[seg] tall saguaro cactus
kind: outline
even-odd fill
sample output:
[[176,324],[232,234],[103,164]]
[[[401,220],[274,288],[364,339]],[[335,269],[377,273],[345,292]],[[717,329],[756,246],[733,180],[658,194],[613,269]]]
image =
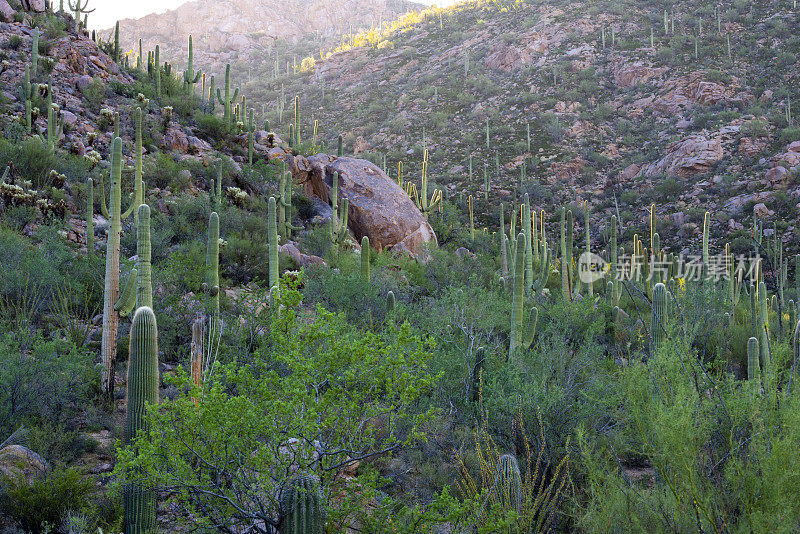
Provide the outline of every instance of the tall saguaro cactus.
[[291,231],[301,230],[302,228],[291,225],[292,201],[292,186],[293,184],[291,174],[286,172],[283,162],[281,165],[281,175],[279,179],[278,217],[278,225],[279,237],[284,243],[289,241],[291,237]]
[[131,214],[133,206],[123,214],[121,210],[121,179],[122,157],[122,140],[118,137],[112,141],[111,182],[109,202],[106,206],[104,185],[101,179],[101,206],[103,214],[108,220],[103,317],[103,326],[101,342],[101,356],[102,370],[101,387],[108,400],[113,399],[114,379],[114,366],[116,361],[117,335],[119,316],[119,311],[115,309],[119,298],[120,252],[121,221]]
[[759,329],[760,349],[760,361],[763,374],[769,379],[771,371],[771,361],[769,335],[768,302],[767,290],[764,282],[760,282],[758,288],[758,302],[760,309],[760,317],[758,323]]
[[69,9],[73,11],[74,17],[74,29],[76,34],[80,34],[80,29],[81,21],[86,14],[91,13],[95,11],[94,9],[90,10],[86,9],[90,0],[84,0],[83,3],[79,0],[74,1],[70,0],[68,2]]
[[218,335],[219,329],[220,307],[219,288],[219,241],[220,229],[219,217],[216,212],[212,212],[209,218],[207,242],[206,271],[205,281],[203,288],[207,296],[207,312],[210,316],[209,325],[211,331]]
[[525,252],[525,234],[521,231],[516,239],[515,253],[511,321],[511,336],[509,350],[509,358],[513,358],[521,348],[528,349],[532,343],[538,319],[538,308],[532,307],[527,327],[523,327],[524,315],[524,308]]
[[[128,446],[133,443],[137,434],[150,431],[146,416],[148,405],[157,404],[159,400],[159,390],[157,326],[155,314],[151,308],[145,306],[136,310],[131,327],[127,381],[127,408],[125,432],[125,442]],[[137,484],[129,483],[124,486],[124,534],[143,534],[154,530],[156,516],[156,496],[153,490]]]
[[363,236],[361,242],[361,275],[366,281],[370,281],[370,245],[368,236]]
[[651,324],[651,342],[653,351],[657,350],[663,343],[666,339],[667,311],[667,293],[666,286],[662,283],[657,283],[653,289],[652,301]]
[[339,177],[337,172],[333,173],[331,202],[333,211],[330,222],[329,229],[329,238],[334,245],[343,245],[347,237],[347,232],[349,208],[349,201],[346,197],[341,200],[341,206],[339,206],[338,193],[338,185]]
[[193,66],[193,45],[192,36],[189,34],[188,41],[188,61],[187,68],[184,72],[183,78],[187,87],[187,91],[190,96],[194,96],[194,84],[198,83],[203,73],[199,70],[195,73]]
[[94,258],[94,246],[95,238],[94,233],[93,210],[94,196],[93,179],[88,177],[86,184],[86,232],[87,254],[89,258]]
[[160,53],[160,48],[157,44],[155,48],[154,63],[154,69],[153,71],[155,79],[156,91],[156,96],[159,97],[161,96],[161,74]]
[[760,382],[761,376],[759,362],[759,343],[757,337],[750,337],[747,344],[747,359],[748,365],[747,369],[748,375],[748,380],[752,382]]
[[279,285],[279,269],[278,258],[279,236],[277,230],[277,224],[276,219],[277,211],[276,198],[270,197],[268,205],[269,260],[269,289]]
[[39,49],[40,31],[38,27],[34,31],[32,40],[31,53],[31,66],[33,75],[36,76],[38,75],[38,67]]
[[217,88],[217,98],[220,104],[224,106],[224,113],[223,118],[230,123],[233,121],[233,104],[237,101],[239,93],[238,87],[233,94],[230,93],[230,64],[226,64],[224,92],[224,99],[219,88]]

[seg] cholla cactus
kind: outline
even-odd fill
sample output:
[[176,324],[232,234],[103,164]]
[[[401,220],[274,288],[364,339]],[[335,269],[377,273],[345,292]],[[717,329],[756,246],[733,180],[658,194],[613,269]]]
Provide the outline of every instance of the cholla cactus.
[[249,196],[246,191],[241,190],[240,188],[231,186],[226,188],[226,195],[232,202],[238,206],[242,207],[247,200]]

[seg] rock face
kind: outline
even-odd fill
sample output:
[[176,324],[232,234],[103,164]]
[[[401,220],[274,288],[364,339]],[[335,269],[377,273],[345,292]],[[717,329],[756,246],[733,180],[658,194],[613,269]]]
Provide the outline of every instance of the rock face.
[[710,171],[711,167],[723,158],[724,154],[721,141],[718,137],[708,138],[702,135],[692,135],[682,140],[669,144],[666,149],[666,155],[660,160],[645,167],[642,172],[646,176],[668,175],[685,178]]
[[48,463],[40,456],[34,452],[20,445],[9,445],[0,450],[0,479],[5,478],[16,480],[23,478],[29,483],[49,469]]
[[427,243],[437,243],[435,233],[427,221],[405,192],[378,167],[369,161],[347,157],[336,158],[322,153],[308,158],[300,156],[288,158],[294,182],[303,186],[307,194],[316,196],[330,203],[334,171],[339,173],[339,197],[349,199],[349,226],[359,241],[365,235],[369,237],[371,246],[379,250],[385,248],[419,254]]
[[[189,34],[193,36],[195,69],[199,66],[205,71],[218,71],[237,54],[246,59],[253,51],[265,56],[265,64],[272,65],[275,58],[268,51],[276,39],[296,41],[308,35],[320,35],[331,39],[332,44],[352,27],[353,31],[378,25],[380,20],[393,20],[400,14],[422,6],[411,1],[377,0],[313,0],[301,2],[294,0],[196,0],[188,2],[173,10],[158,14],[151,14],[139,19],[125,19],[120,21],[120,36],[123,49],[138,51],[138,39],[142,38],[144,50],[153,50],[159,43],[162,57],[168,58],[180,68],[185,66]],[[113,29],[100,31],[104,39],[113,35]]]

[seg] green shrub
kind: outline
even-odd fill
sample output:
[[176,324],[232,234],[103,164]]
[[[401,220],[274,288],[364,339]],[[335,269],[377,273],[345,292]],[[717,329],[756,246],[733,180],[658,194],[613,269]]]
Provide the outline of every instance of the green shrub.
[[8,481],[5,502],[1,505],[4,511],[27,531],[38,534],[60,526],[70,512],[80,510],[88,504],[88,497],[94,486],[92,479],[82,477],[75,468],[56,468],[29,484],[23,479]]
[[57,160],[56,156],[51,152],[45,144],[35,137],[30,137],[18,143],[0,139],[0,168],[4,168],[13,163],[14,169],[14,176],[21,181],[30,180],[33,184],[34,189],[49,187],[52,183],[49,172],[55,168]]
[[82,92],[83,98],[90,109],[95,112],[99,112],[106,98],[106,85],[101,79],[95,78]]

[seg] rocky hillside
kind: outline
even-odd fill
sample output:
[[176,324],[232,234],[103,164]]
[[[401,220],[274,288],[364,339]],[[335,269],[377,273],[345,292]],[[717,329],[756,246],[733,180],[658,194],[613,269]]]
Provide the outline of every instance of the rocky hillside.
[[745,234],[752,213],[776,222],[788,243],[797,243],[800,202],[800,129],[796,128],[800,77],[797,52],[800,15],[789,2],[727,3],[677,1],[668,6],[656,1],[602,1],[556,2],[468,2],[446,10],[430,9],[400,22],[390,31],[364,33],[310,69],[275,80],[264,72],[245,87],[251,99],[267,103],[267,118],[285,131],[291,118],[280,110],[283,99],[301,95],[306,140],[318,119],[319,137],[329,147],[342,132],[347,152],[362,153],[388,167],[394,177],[399,160],[405,164],[405,179],[419,181],[424,149],[428,149],[431,182],[466,211],[466,197],[474,195],[480,224],[496,228],[499,203],[519,201],[528,192],[535,206],[555,215],[552,207],[589,200],[598,218],[619,212],[628,232],[641,231],[652,202],[662,223],[661,234],[684,244],[697,235],[704,211],[712,210],[714,231]]
[[[163,57],[182,65],[185,61],[188,36],[193,35],[195,61],[220,71],[227,63],[243,62],[244,69],[234,69],[234,76],[242,76],[260,70],[273,72],[277,61],[279,70],[285,72],[288,63],[299,63],[298,53],[313,54],[323,47],[329,47],[340,35],[376,26],[418,6],[407,0],[319,0],[315,1],[289,0],[194,0],[163,14],[152,14],[139,19],[127,19],[120,21],[120,39],[124,50],[138,52],[138,40],[142,39],[144,49],[151,50],[159,45]],[[105,36],[113,36],[112,29],[100,32]]]

